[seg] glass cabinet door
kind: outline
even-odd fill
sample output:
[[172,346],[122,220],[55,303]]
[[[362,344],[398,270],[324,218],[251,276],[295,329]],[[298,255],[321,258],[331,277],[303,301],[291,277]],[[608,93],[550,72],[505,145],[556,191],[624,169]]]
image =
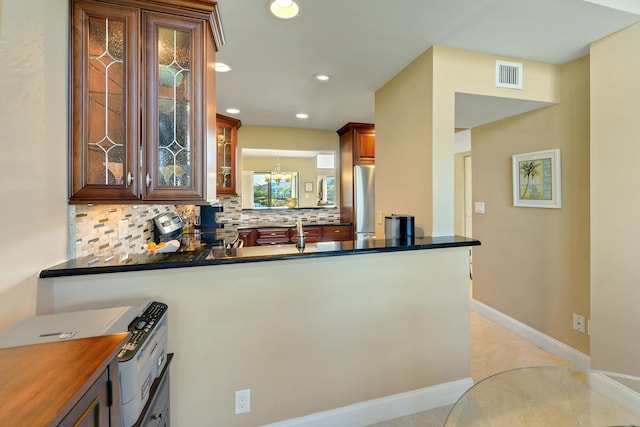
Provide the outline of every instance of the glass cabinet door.
[[192,120],[190,116],[191,106],[191,41],[190,32],[170,28],[158,27],[158,84],[157,88],[158,102],[158,122],[159,130],[158,151],[159,161],[156,172],[158,186],[178,187],[191,185],[192,175],[191,169],[192,157],[191,147],[192,135]]
[[76,2],[73,9],[74,43],[72,66],[73,73],[85,83],[73,85],[73,99],[72,104],[74,120],[71,127],[73,150],[76,154],[71,160],[72,176],[70,198],[85,199],[116,198],[137,199],[137,191],[135,183],[137,169],[136,157],[137,147],[137,99],[136,68],[137,64],[136,49],[138,12],[134,9],[118,8],[86,2]]
[[237,171],[236,164],[237,130],[241,125],[240,120],[217,114],[217,141],[216,174],[217,172],[216,183],[217,193],[226,194],[236,194],[236,175]]
[[70,104],[69,203],[145,202],[200,203],[205,202],[207,181],[214,181],[206,172],[207,146],[213,155],[215,144],[215,73],[213,66],[221,33],[215,3],[198,0],[163,1],[115,0],[69,0],[72,10],[69,84]]
[[202,43],[203,25],[201,21],[182,20],[157,14],[147,14],[146,19],[146,46],[153,46],[147,53],[146,70],[149,83],[146,99],[146,134],[144,138],[147,152],[146,174],[144,180],[146,199],[160,198],[187,199],[197,197],[202,186],[201,180],[203,136],[201,115],[202,107],[202,85],[196,83],[202,81],[203,47]]

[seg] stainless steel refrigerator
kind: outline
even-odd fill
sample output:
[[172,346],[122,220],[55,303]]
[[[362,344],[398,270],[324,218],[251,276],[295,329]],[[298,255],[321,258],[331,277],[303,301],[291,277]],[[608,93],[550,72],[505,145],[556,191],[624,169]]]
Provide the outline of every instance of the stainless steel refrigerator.
[[361,240],[370,239],[375,237],[375,165],[369,165],[361,166],[357,164],[354,168],[354,228],[356,240]]

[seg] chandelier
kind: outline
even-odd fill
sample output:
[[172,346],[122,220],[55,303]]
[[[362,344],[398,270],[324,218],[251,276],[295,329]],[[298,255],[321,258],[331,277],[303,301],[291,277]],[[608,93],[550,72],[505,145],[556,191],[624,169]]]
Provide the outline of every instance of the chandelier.
[[286,182],[290,182],[293,176],[289,173],[282,173],[279,160],[279,156],[278,154],[276,165],[274,170],[270,173],[265,174],[265,182],[272,180],[278,185],[284,180]]

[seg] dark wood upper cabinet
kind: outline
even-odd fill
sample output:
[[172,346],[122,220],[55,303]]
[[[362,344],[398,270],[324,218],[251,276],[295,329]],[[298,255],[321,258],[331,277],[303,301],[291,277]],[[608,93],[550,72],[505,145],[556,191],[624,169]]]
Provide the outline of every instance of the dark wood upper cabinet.
[[361,123],[349,122],[336,132],[340,137],[341,150],[349,151],[352,158],[351,165],[358,165],[375,164],[375,125],[366,123]]
[[355,154],[354,159],[356,164],[375,164],[375,129],[369,129],[356,132],[356,139],[354,143]]
[[354,213],[354,165],[368,165],[375,164],[375,124],[363,123],[349,122],[337,131],[340,141],[340,215],[342,222],[351,223],[355,222]]
[[70,203],[97,203],[101,202],[138,203],[142,202],[199,203],[206,199],[207,180],[207,149],[215,146],[215,53],[222,37],[216,3],[197,0],[72,0],[70,74],[70,148],[69,195]]
[[237,170],[237,132],[241,125],[241,120],[219,114],[217,114],[217,138],[216,171],[217,175],[216,184],[216,194],[237,194],[236,184]]

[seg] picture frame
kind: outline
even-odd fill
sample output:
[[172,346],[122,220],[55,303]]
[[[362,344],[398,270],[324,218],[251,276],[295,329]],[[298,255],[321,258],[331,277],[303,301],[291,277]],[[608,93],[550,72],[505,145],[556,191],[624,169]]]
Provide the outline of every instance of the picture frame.
[[305,182],[305,191],[308,192],[312,192],[313,190],[313,183],[311,182]]
[[517,207],[561,208],[561,165],[560,148],[541,151],[512,155],[513,191],[513,205]]

